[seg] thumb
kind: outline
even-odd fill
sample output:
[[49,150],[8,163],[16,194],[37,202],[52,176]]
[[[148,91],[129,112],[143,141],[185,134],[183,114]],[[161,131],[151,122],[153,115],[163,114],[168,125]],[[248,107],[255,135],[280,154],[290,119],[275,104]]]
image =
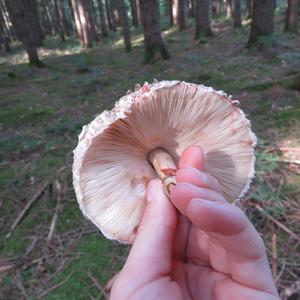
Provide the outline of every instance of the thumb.
[[[147,193],[147,205],[133,245],[130,252],[129,256],[124,268],[130,268],[135,274],[135,271],[141,272],[141,276],[146,280],[152,280],[156,277],[169,272],[171,268],[171,264],[173,241],[177,220],[177,215],[176,210],[164,193],[162,184],[160,180],[154,179],[148,184]],[[134,268],[137,270],[132,270]]]

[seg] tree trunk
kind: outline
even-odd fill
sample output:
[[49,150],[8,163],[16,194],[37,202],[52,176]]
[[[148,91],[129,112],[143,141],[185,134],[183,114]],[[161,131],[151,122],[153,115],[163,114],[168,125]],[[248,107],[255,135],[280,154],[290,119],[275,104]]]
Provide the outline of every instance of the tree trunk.
[[58,10],[60,22],[63,29],[64,33],[66,36],[70,36],[71,31],[71,27],[67,19],[65,6],[64,1],[65,0],[58,0]]
[[13,33],[10,27],[11,22],[10,21],[8,15],[5,13],[7,10],[4,3],[0,1],[0,10],[4,13],[2,14],[3,22],[3,27],[6,35],[9,39],[9,42],[11,42],[11,38],[13,37]]
[[212,13],[213,17],[217,18],[220,17],[221,11],[221,5],[220,0],[213,0],[212,3]]
[[0,46],[3,45],[5,52],[9,52],[11,51],[10,44],[11,40],[9,34],[10,34],[8,28],[7,30],[4,17],[5,13],[5,9],[1,4],[0,11]]
[[144,32],[145,56],[145,63],[154,62],[157,53],[160,53],[163,59],[169,59],[169,54],[166,48],[163,40],[161,34],[160,25],[159,4],[158,0],[140,0],[140,9],[142,21]]
[[227,18],[231,18],[233,17],[233,13],[232,0],[226,0],[226,12]]
[[118,0],[110,0],[110,6],[112,21],[115,26],[116,27],[117,27],[121,26],[117,10],[116,5],[116,1],[120,1]]
[[195,40],[199,40],[202,37],[212,36],[212,33],[210,23],[210,14],[209,16],[210,5],[209,0],[196,0],[195,5],[196,3],[195,12]]
[[9,38],[7,35],[5,28],[5,23],[1,9],[0,11],[0,46],[1,48],[2,46],[2,44],[5,51],[5,52],[9,52],[11,50],[9,42],[10,39]]
[[83,44],[83,46],[87,48],[92,47],[93,41],[99,42],[98,41],[98,39],[92,14],[91,9],[91,4],[89,1],[85,0],[72,0],[72,4],[75,18],[76,25],[78,34]]
[[264,46],[263,45],[267,38],[269,42],[271,38],[271,44],[275,43],[272,41],[274,30],[274,0],[254,0],[253,3],[253,18],[252,18],[250,34],[247,46],[250,47],[256,44]]
[[174,24],[173,9],[173,1],[171,0],[167,0],[168,9],[169,15],[169,20],[170,26],[173,26]]
[[[73,8],[72,4],[72,0],[67,0],[68,6],[68,7],[70,11],[71,22],[69,23],[70,25],[70,27],[72,30],[76,28],[75,19]],[[75,27],[74,25],[75,23]]]
[[189,16],[193,18],[195,18],[195,5],[196,7],[195,1],[197,0],[190,0],[190,15]]
[[111,30],[116,31],[116,29],[115,24],[113,20],[112,13],[110,5],[109,0],[105,0],[106,10],[107,18],[110,31]]
[[137,9],[136,0],[130,0],[131,13],[132,17],[132,26],[137,27],[139,26],[138,20]]
[[126,52],[130,52],[131,50],[130,27],[129,22],[129,21],[125,4],[124,0],[118,0],[117,3],[117,8],[120,21],[122,29],[122,33]]
[[179,30],[184,30],[186,27],[186,8],[187,8],[186,4],[186,0],[173,0],[173,10],[174,16],[173,16],[175,24],[178,26]]
[[140,0],[134,0],[136,1],[137,13],[138,23],[139,25],[142,24],[141,7],[140,9]]
[[29,59],[30,64],[40,67],[43,65],[39,59],[37,52],[37,47],[42,46],[44,37],[39,23],[38,14],[37,3],[33,0],[27,0],[26,2],[21,0],[4,0],[12,23],[16,34],[18,38],[23,44],[27,52]]
[[51,35],[53,34],[53,30],[51,24],[48,13],[47,8],[46,8],[44,0],[42,1],[40,1],[41,9],[41,16],[44,29],[45,34],[47,35]]
[[86,19],[88,23],[89,31],[91,32],[92,38],[95,42],[99,42],[99,38],[96,30],[94,17],[93,12],[93,8],[92,1],[94,0],[81,0],[82,5],[83,5],[85,16]]
[[285,28],[284,30],[290,32],[296,33],[297,32],[299,8],[299,0],[288,0],[288,4],[286,13]]
[[33,46],[27,45],[25,48],[27,52],[29,59],[29,64],[32,65],[39,67],[43,67],[44,65],[39,59],[38,55],[37,48]]
[[55,22],[57,23],[57,27],[58,27],[61,39],[64,43],[65,40],[65,36],[63,27],[61,22],[60,21],[59,11],[58,7],[57,0],[54,0],[54,4],[55,18]]
[[61,33],[59,24],[57,16],[55,9],[55,4],[54,6],[52,0],[49,1],[45,0],[45,4],[47,9],[49,13],[49,18],[52,25],[53,30],[55,34],[59,34]]
[[241,21],[241,0],[234,0],[234,11],[233,26],[234,28],[238,28],[242,26]]
[[77,0],[72,0],[72,8],[74,16],[75,24],[77,33],[80,40],[83,41],[83,30],[80,17],[79,14],[78,5]]
[[100,17],[100,21],[101,27],[102,37],[107,37],[108,35],[108,29],[106,23],[104,11],[104,8],[102,0],[98,0],[97,2],[98,4],[98,8]]
[[245,18],[250,19],[252,18],[252,9],[253,5],[252,0],[246,0],[246,3],[247,17]]

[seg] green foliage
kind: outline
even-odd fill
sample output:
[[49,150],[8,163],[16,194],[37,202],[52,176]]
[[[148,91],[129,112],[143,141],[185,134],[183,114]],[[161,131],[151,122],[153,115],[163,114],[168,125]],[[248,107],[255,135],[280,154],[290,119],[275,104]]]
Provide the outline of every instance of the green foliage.
[[25,124],[30,126],[34,126],[38,123],[36,122],[44,121],[48,120],[53,114],[53,110],[49,108],[32,107],[32,106],[26,107],[28,106],[19,106],[17,107],[9,107],[4,111],[0,112],[0,124],[7,126],[18,125],[23,125]]
[[45,129],[45,133],[56,134],[64,134],[66,133],[71,134],[78,133],[84,124],[86,122],[81,121],[81,122],[76,119],[72,118],[68,116],[64,116],[55,122],[48,123],[47,127]]
[[250,48],[254,49],[253,48],[260,50],[267,50],[276,46],[277,39],[274,33],[269,35],[263,35],[257,36],[255,40],[251,41],[248,42],[246,47],[250,49]]
[[275,117],[277,126],[281,128],[285,126],[288,126],[297,121],[299,122],[300,120],[300,108],[298,107],[294,107],[296,108],[292,108],[282,111],[278,112]]
[[44,300],[79,299],[85,300],[89,294],[99,300],[99,290],[96,288],[91,288],[92,282],[88,275],[89,273],[102,283],[104,277],[103,275],[108,266],[109,260],[107,255],[111,252],[112,244],[98,234],[82,238],[80,242],[76,248],[75,252],[83,254],[80,259],[73,262],[60,274],[55,279],[53,283],[54,284],[58,283],[65,279],[69,274],[73,274],[67,282],[67,283],[47,296]]

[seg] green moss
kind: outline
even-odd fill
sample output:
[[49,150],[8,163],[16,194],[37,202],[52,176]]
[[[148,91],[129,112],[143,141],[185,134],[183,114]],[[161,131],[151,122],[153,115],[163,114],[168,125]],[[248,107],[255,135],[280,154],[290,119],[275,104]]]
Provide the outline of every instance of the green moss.
[[44,121],[49,119],[53,114],[52,110],[48,108],[44,108],[20,106],[15,106],[17,107],[9,107],[5,109],[0,112],[0,124],[4,125],[5,126],[22,125],[26,124],[26,126],[36,126],[38,122]]
[[104,274],[104,270],[106,270],[109,265],[109,257],[112,245],[110,242],[103,238],[99,235],[92,235],[84,237],[80,242],[74,252],[74,255],[80,254],[80,259],[72,262],[66,269],[66,270],[57,276],[53,284],[60,282],[73,272],[73,274],[69,280],[61,287],[57,289],[47,296],[44,300],[52,300],[71,299],[86,300],[89,294],[97,298],[99,295],[99,290],[92,287],[92,282],[88,275],[89,271],[103,286],[108,278]]
[[24,253],[23,252],[26,247],[27,241],[25,237],[26,233],[27,232],[21,231],[23,230],[18,229],[18,233],[14,233],[14,235],[6,240],[5,236],[0,235],[3,240],[3,241],[0,247],[2,255],[6,257],[9,257],[17,255],[20,253]]
[[75,227],[80,226],[84,221],[84,219],[82,213],[79,208],[78,204],[76,200],[75,195],[73,195],[73,199],[68,199],[68,204],[63,206],[65,207],[60,211],[59,216],[57,223],[57,227],[56,227],[58,232],[64,232],[70,230]]
[[13,179],[14,179],[15,175],[13,168],[9,165],[7,165],[5,166],[0,168],[0,187],[3,189],[5,189]]
[[275,117],[277,126],[281,128],[285,126],[287,126],[294,122],[299,121],[300,121],[300,108],[296,107],[294,108],[292,108],[276,113]]
[[58,151],[55,151],[55,148],[53,151],[58,153],[50,153],[42,156],[37,162],[37,163],[36,167],[34,171],[34,175],[40,178],[46,178],[50,176],[54,176],[55,172],[58,168],[64,164],[65,155],[64,155]]

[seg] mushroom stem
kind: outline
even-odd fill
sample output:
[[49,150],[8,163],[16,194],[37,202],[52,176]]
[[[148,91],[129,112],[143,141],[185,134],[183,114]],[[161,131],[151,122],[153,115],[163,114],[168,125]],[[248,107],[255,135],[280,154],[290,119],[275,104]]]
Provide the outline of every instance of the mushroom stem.
[[176,175],[177,168],[173,159],[169,153],[165,150],[162,148],[157,148],[153,150],[151,150],[148,154],[148,160],[150,163],[154,168],[158,176],[162,181],[164,187],[164,191],[167,196],[169,197],[172,189],[176,184],[175,173]]

